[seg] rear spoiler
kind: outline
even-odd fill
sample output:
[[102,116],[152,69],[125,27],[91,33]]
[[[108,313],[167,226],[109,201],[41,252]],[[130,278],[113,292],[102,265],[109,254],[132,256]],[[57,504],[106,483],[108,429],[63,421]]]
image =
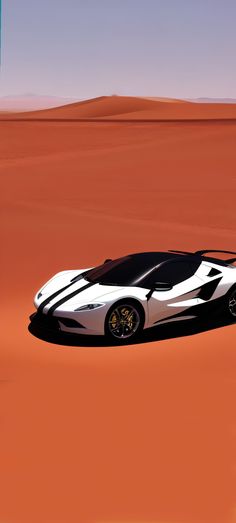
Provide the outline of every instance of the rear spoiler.
[[[219,250],[215,249],[217,250],[201,250],[194,252],[183,251],[173,250],[168,251],[170,252],[182,254],[196,256],[203,256],[206,254],[215,253],[232,254],[236,255],[236,252],[232,251]],[[220,260],[223,262],[227,265],[236,262],[236,257],[232,258],[231,258],[224,260]]]
[[216,250],[199,250],[201,251],[197,251],[193,254],[201,255],[199,256],[209,253],[216,253],[231,254],[235,254],[236,256],[236,252],[232,251]]

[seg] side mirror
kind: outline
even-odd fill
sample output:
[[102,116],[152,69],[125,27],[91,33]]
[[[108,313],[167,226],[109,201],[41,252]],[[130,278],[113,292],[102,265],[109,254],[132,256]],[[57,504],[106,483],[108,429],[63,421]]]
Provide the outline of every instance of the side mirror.
[[155,282],[153,286],[154,290],[157,291],[167,291],[172,289],[173,287],[173,285],[171,283],[167,282]]
[[105,264],[113,260],[111,259],[106,259],[103,263]]

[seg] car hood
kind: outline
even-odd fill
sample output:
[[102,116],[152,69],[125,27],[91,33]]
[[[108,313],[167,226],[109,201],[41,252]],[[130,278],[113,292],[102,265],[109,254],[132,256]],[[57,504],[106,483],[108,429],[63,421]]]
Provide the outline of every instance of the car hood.
[[61,289],[65,286],[71,284],[74,277],[75,279],[78,275],[78,277],[83,274],[83,272],[87,271],[89,269],[82,269],[78,270],[69,270],[60,272],[56,274],[49,280],[45,283],[39,291],[41,293],[46,296],[55,292]]
[[[122,286],[105,285],[90,282],[82,277],[84,270],[80,271],[67,271],[58,274],[42,287],[36,296],[35,301],[37,306],[43,305],[44,301],[47,301],[43,309],[45,313],[52,305],[58,303],[59,310],[74,310],[75,307],[88,303],[101,300],[112,293],[121,292]],[[76,276],[81,276],[77,280]],[[52,300],[49,301],[50,295]],[[76,277],[76,281],[72,280]]]

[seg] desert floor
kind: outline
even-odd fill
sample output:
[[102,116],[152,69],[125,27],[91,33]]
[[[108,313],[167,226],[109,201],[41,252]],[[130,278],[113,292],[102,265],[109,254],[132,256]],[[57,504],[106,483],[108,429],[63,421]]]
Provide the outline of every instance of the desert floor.
[[188,330],[159,330],[140,344],[117,348],[81,340],[69,346],[46,342],[28,332],[29,316],[33,311],[33,296],[44,281],[60,270],[87,267],[126,253],[151,250],[213,248],[235,250],[236,211],[236,120],[143,122],[127,121],[116,122],[42,121],[0,121],[1,231],[1,326],[0,383],[0,451],[1,455],[0,520],[4,523],[236,523],[236,374],[235,325],[224,326],[193,334]]

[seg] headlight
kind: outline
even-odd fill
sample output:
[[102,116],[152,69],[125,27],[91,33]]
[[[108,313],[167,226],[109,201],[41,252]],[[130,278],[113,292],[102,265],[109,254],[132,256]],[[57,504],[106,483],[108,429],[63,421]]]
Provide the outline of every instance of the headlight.
[[87,311],[91,310],[104,306],[104,303],[91,303],[93,304],[89,304],[83,305],[75,309],[75,311]]

